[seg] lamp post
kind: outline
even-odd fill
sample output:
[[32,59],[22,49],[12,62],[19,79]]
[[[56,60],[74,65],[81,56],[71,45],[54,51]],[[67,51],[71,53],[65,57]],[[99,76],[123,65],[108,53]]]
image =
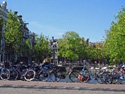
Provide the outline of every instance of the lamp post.
[[55,53],[56,55],[55,51],[56,47],[56,43],[54,41],[52,45],[53,57],[53,63],[55,64],[56,63],[55,60]]

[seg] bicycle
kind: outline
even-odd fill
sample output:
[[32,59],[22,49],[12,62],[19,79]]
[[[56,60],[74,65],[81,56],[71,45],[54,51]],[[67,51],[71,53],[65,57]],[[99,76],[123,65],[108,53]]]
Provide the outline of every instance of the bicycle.
[[54,66],[54,68],[53,66],[49,72],[48,77],[48,81],[56,82],[54,81],[58,82],[62,79],[65,79],[66,77],[64,72],[66,71],[64,69],[66,68],[58,66]]
[[5,68],[5,66],[3,62],[1,62],[0,65],[0,79],[3,80],[8,80],[10,77],[10,71],[9,70]]
[[10,78],[14,80],[17,80],[18,78],[23,80],[30,81],[34,80],[35,76],[35,74],[36,74],[34,70],[29,68],[28,66],[24,65],[23,65],[17,64],[19,65],[15,65],[10,68],[10,72],[11,76]]

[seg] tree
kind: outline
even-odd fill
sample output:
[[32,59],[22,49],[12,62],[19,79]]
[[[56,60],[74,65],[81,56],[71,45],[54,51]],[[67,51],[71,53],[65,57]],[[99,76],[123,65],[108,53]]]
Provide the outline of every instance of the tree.
[[17,13],[15,12],[9,11],[7,20],[5,26],[5,36],[6,50],[9,54],[14,56],[14,54],[19,53],[17,54],[21,53],[21,51],[23,43],[23,35],[24,33],[23,28],[23,24],[24,26],[22,19],[19,19]]
[[94,52],[94,54],[93,52],[94,58],[92,58],[98,61],[104,61],[106,57],[105,48],[104,47],[104,43],[103,42],[101,43],[100,41],[99,43],[95,43],[95,47],[93,48]]
[[110,60],[111,64],[113,62],[124,62],[125,60],[125,8],[121,8],[123,9],[119,12],[118,11],[118,15],[116,17],[116,22],[112,22],[112,24],[110,28],[111,29],[107,31],[107,37],[105,41],[106,45],[107,53],[109,53]]
[[44,56],[50,55],[50,51],[49,44],[48,37],[45,36],[41,34],[39,37],[37,35],[36,39],[35,52],[36,60],[39,61],[40,61],[40,59]]
[[34,46],[31,42],[30,39],[27,39],[26,42],[26,44],[24,44],[24,51],[23,49],[24,56],[25,54],[28,58],[28,63],[31,63],[32,61],[33,56],[35,56],[35,51]]
[[59,51],[58,52],[58,56],[65,58],[67,58],[69,60],[73,61],[77,60],[81,61],[85,59],[87,60],[89,56],[89,51],[88,46],[89,48],[88,41],[89,41],[88,38],[85,42],[85,39],[83,37],[79,37],[79,36],[76,32],[72,31],[68,31],[70,32],[67,32],[64,34],[62,39],[59,39],[58,44]]
[[78,59],[81,61],[88,58],[87,56],[87,52],[86,49],[88,45],[87,44],[84,38],[82,37],[83,38],[80,37],[76,39],[76,45],[75,43],[76,52],[78,56]]
[[78,46],[77,47],[78,41],[80,44],[80,39],[79,35],[75,32],[71,31],[67,32],[63,35],[63,38],[58,40],[58,47],[59,51],[58,52],[58,56],[66,58],[69,60],[73,61],[78,59],[78,53],[77,55],[78,49],[77,50]]
[[26,52],[24,52],[28,55],[26,56],[31,56],[31,58],[34,52],[34,50],[32,45],[29,38],[28,40],[27,38],[26,42],[26,46],[25,44],[26,48]]
[[79,36],[76,32],[72,31],[68,31],[70,32],[65,32],[67,33],[63,34],[63,39],[64,39],[75,38],[73,39],[79,38]]

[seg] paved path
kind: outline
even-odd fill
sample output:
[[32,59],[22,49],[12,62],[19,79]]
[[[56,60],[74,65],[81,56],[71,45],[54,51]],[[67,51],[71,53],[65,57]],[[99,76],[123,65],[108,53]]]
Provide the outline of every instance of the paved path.
[[29,88],[44,89],[61,89],[76,90],[100,90],[105,91],[103,90],[110,91],[117,91],[121,92],[119,91],[125,92],[125,84],[96,84],[80,83],[73,83],[57,82],[49,82],[33,81],[29,82],[25,81],[4,81],[0,80],[0,88],[4,88],[4,87],[8,88],[12,87],[10,88]]
[[17,89],[13,88],[0,88],[0,94],[125,94],[125,92],[113,91],[105,91],[91,90],[74,90],[60,89],[38,89],[32,88],[34,89],[24,88],[15,88]]

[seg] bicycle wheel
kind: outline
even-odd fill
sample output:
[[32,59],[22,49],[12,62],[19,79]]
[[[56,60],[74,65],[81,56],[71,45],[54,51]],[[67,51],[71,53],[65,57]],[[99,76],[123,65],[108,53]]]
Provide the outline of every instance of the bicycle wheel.
[[104,72],[102,75],[102,79],[105,84],[111,84],[112,82],[112,77],[113,75],[109,72]]
[[24,76],[24,78],[26,81],[30,81],[34,80],[36,74],[34,70],[30,69],[29,68]]
[[69,79],[73,82],[77,82],[78,80],[78,75],[81,73],[77,71],[72,71],[69,75]]
[[3,68],[1,71],[1,77],[0,75],[1,80],[8,80],[10,77],[10,71],[7,69]]
[[103,84],[105,83],[103,77],[104,79],[103,74],[103,72],[99,71],[101,72],[96,73],[96,79],[98,83]]
[[86,71],[85,70],[85,75],[83,77],[83,82],[88,82],[90,78],[90,76],[88,72]]
[[41,81],[48,81],[49,77],[50,76],[48,72],[46,71],[41,70],[38,75],[39,75],[38,79]]
[[56,81],[56,77],[55,77],[54,73],[51,73],[48,75],[48,79],[46,81],[52,82]]
[[10,80],[17,80],[18,76],[18,72],[14,69],[10,69]]
[[112,74],[112,84],[120,84],[122,81],[122,79],[120,79],[120,73],[114,72]]
[[98,83],[102,84],[103,82],[101,76],[101,74],[97,74],[96,79]]
[[65,72],[64,72],[59,71],[55,73],[55,78],[56,76],[55,80],[58,82],[61,80],[66,78]]

